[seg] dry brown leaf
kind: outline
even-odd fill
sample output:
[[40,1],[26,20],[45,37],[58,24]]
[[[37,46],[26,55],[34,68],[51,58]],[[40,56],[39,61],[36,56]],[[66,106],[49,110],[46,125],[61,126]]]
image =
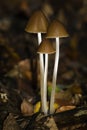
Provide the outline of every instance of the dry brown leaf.
[[33,114],[34,112],[34,110],[33,105],[26,100],[24,99],[21,105],[21,111],[25,116],[29,116]]

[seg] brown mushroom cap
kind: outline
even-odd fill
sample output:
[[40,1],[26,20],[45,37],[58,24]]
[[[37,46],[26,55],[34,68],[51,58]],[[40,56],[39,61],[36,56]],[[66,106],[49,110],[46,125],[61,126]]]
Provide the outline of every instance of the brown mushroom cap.
[[48,28],[47,34],[47,38],[51,38],[62,37],[68,37],[68,34],[63,24],[57,20],[54,20],[50,25]]
[[40,11],[35,11],[37,12],[34,12],[32,16],[31,16],[25,29],[26,32],[33,33],[40,33],[38,32],[42,33],[46,33],[47,32],[48,22],[48,21],[44,14]]
[[53,48],[52,44],[48,39],[44,39],[41,43],[38,48],[37,53],[50,54],[55,53],[55,49]]

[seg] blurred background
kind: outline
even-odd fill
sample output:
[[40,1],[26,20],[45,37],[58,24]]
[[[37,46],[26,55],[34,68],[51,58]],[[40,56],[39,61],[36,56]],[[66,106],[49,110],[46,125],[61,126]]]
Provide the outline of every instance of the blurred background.
[[[56,93],[56,100],[59,105],[58,96],[59,94],[62,99],[66,99],[66,103],[72,103],[72,99],[74,98],[73,103],[75,105],[82,105],[87,104],[87,0],[0,0],[0,115],[2,115],[0,118],[1,124],[2,124],[8,112],[20,113],[20,105],[25,99],[33,104],[40,100],[40,87],[39,83],[40,79],[39,70],[39,63],[37,51],[37,34],[30,34],[25,32],[25,28],[29,19],[33,12],[37,10],[41,10],[50,22],[55,18],[59,20],[63,23],[66,28],[67,32],[69,33],[69,37],[60,39],[60,55],[57,82],[58,91]],[[49,60],[48,83],[49,94],[50,92],[50,85],[52,89],[52,76],[54,61],[54,54],[49,56]],[[62,91],[64,92],[62,95],[58,93],[60,89],[66,90],[70,88],[68,92]],[[2,97],[2,94],[5,94],[5,98]],[[70,99],[68,102],[67,100],[69,97],[70,94]],[[53,44],[55,42],[53,39]],[[0,124],[0,129],[2,127]],[[81,98],[81,103],[80,101]]]
[[[86,58],[87,54],[86,48],[87,50],[87,43],[86,45],[87,39],[87,1],[85,0],[65,0],[67,1],[61,0],[37,0],[37,2],[34,0],[6,0],[8,1],[2,0],[4,1],[0,1],[0,71],[1,69],[0,73],[3,74],[7,72],[7,67],[9,71],[13,65],[22,59],[28,58],[31,57],[35,57],[36,54],[35,49],[35,48],[37,44],[37,40],[35,37],[35,36],[28,34],[25,32],[25,28],[27,24],[29,18],[34,11],[40,9],[43,11],[46,16],[50,21],[56,18],[62,22],[65,26],[70,36],[69,38],[65,39],[61,39],[60,41],[65,44],[61,45],[65,47],[64,53],[72,58],[78,60],[82,60],[80,61],[85,63],[83,64],[87,64]],[[32,44],[31,43],[31,42],[35,44],[34,45]],[[3,63],[4,61],[5,63],[5,64]],[[6,54],[9,53],[11,54]]]
[[[35,87],[36,86],[38,86],[38,82],[40,79],[38,72],[38,65],[36,49],[37,51],[37,36],[34,34],[30,34],[26,32],[25,33],[25,28],[30,17],[34,11],[38,10],[42,10],[45,15],[50,22],[55,18],[59,20],[65,25],[66,29],[69,34],[69,38],[60,39],[60,58],[58,76],[58,83],[70,84],[75,81],[79,82],[83,81],[85,82],[86,81],[87,71],[87,59],[86,61],[87,55],[87,5],[87,1],[85,0],[65,0],[67,1],[61,0],[37,0],[37,2],[34,0],[6,0],[8,1],[2,0],[4,1],[0,1],[0,78],[2,82],[2,80],[4,76],[11,77],[22,77],[22,76],[26,78],[30,81],[32,80],[31,84]],[[48,78],[51,82],[52,79],[51,74],[52,76],[54,55],[51,55],[49,59],[50,59],[49,69]],[[83,78],[84,76],[84,79],[80,79]],[[12,73],[9,72],[11,71]]]

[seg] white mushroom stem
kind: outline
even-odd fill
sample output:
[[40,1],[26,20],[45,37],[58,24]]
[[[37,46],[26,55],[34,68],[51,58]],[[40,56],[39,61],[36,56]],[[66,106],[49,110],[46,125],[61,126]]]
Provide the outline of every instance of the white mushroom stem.
[[[40,61],[40,80],[41,94],[41,102],[42,112],[45,112],[46,109],[44,105],[45,98],[44,95],[44,85],[43,87],[44,83],[43,84],[44,76],[44,60],[43,62],[44,58],[43,60],[43,54],[40,53],[39,55]],[[42,40],[41,35],[41,34],[42,33],[38,33],[38,42],[39,46]]]
[[55,95],[56,84],[57,76],[58,67],[59,57],[59,38],[56,38],[56,48],[55,61],[53,75],[52,88],[51,94],[50,105],[50,112],[51,114],[54,113],[55,109],[54,109]]
[[47,105],[47,82],[48,68],[48,54],[45,54],[45,64],[44,77],[44,82],[43,95],[44,100],[43,103],[44,103],[43,105],[44,109],[43,107],[44,111],[44,114],[47,114],[47,108],[48,110]]

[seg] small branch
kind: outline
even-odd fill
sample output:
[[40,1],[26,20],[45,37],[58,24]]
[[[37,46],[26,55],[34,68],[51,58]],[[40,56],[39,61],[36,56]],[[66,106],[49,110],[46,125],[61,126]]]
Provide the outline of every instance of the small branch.
[[56,124],[61,128],[69,126],[73,126],[79,124],[83,124],[87,123],[87,106],[81,106],[83,107],[78,107],[72,110],[69,110],[62,112],[54,114],[54,117],[56,121]]

